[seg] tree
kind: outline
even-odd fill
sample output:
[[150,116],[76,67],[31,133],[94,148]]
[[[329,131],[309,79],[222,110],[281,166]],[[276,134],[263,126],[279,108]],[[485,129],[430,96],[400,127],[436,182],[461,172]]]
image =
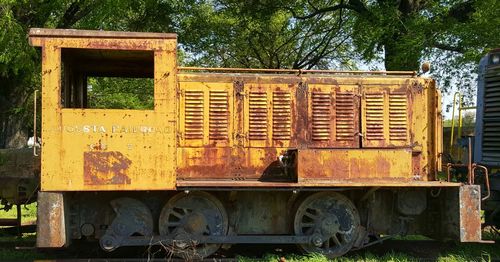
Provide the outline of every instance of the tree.
[[[499,45],[500,3],[495,0],[368,0],[256,0],[248,1],[226,0],[140,0],[106,1],[88,0],[55,0],[51,1],[35,0],[0,0],[0,117],[0,148],[21,146],[32,127],[32,93],[40,84],[40,52],[28,45],[27,32],[32,27],[171,32],[178,32],[180,61],[183,65],[266,68],[320,68],[355,69],[358,63],[353,61],[383,61],[387,70],[417,70],[422,59],[431,59],[446,87],[452,85],[450,79],[468,79],[462,88],[471,87],[472,77],[466,66],[477,63],[479,57],[490,49]],[[119,95],[123,90],[108,97],[101,96],[101,102],[122,104],[130,101],[134,106],[143,101],[144,97]],[[116,87],[104,79],[94,83],[95,92],[107,89],[116,91]]]
[[[48,1],[38,0],[30,1],[0,0],[0,48],[2,52],[0,56],[0,148],[7,147],[20,147],[24,145],[33,124],[32,119],[32,95],[34,90],[40,88],[40,52],[28,44],[27,34],[30,28],[36,27],[57,28],[69,28],[115,30],[160,31],[172,29],[171,24],[172,10],[170,1],[145,0],[141,1],[127,0],[120,1],[74,0],[58,0]],[[107,81],[102,80],[103,88],[110,87]],[[115,94],[115,102],[119,97]],[[130,100],[136,98],[129,96]]]
[[88,13],[92,4],[84,1],[69,2],[61,1],[20,1],[0,0],[0,49],[4,51],[0,55],[0,82],[2,86],[0,93],[0,147],[19,147],[26,141],[27,129],[31,124],[31,94],[39,85],[40,81],[38,72],[40,72],[39,62],[39,53],[33,48],[28,45],[27,32],[30,27],[67,27],[71,26]]
[[434,54],[430,57],[443,55],[443,50],[463,57],[463,61],[458,62],[458,66],[471,61],[476,62],[484,53],[500,44],[499,28],[500,24],[499,16],[500,4],[497,0],[460,0],[456,1],[446,0],[376,0],[372,1],[356,0],[310,0],[298,2],[292,6],[287,1],[283,4],[298,20],[307,20],[314,19],[327,13],[331,14],[335,13],[339,14],[343,11],[353,15],[355,19],[352,30],[352,39],[358,52],[362,54],[364,59],[370,61],[381,57],[387,70],[418,70],[421,58],[427,53]]
[[[24,145],[27,136],[32,128],[32,92],[40,86],[40,53],[28,44],[27,34],[30,28],[35,27],[62,28],[98,28],[102,25],[106,26],[115,25],[119,29],[122,22],[118,17],[124,17],[123,14],[137,14],[131,6],[134,1],[90,1],[78,0],[74,1],[64,0],[44,1],[40,0],[30,1],[0,0],[0,48],[1,52],[0,57],[0,148],[7,147],[19,147]],[[133,9],[133,11],[126,13],[128,9]],[[100,21],[98,27],[96,21]],[[121,29],[127,29],[124,25]]]
[[221,0],[214,3],[210,1],[198,1],[198,5],[189,5],[183,14],[184,18],[178,28],[182,47],[185,51],[192,55],[192,59],[185,61],[192,65],[259,68],[301,68],[308,69],[315,68],[350,67],[351,56],[349,39],[350,17],[343,15],[318,14],[315,19],[305,20],[299,20],[293,17],[291,13],[282,9],[276,1],[251,1]]

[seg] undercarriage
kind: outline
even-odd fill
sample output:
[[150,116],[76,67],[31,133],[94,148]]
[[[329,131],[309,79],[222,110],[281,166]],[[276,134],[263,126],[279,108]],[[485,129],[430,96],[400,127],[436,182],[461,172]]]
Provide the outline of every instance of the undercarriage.
[[[278,189],[268,190],[242,189],[220,190],[193,190],[158,192],[109,192],[41,193],[39,217],[43,213],[53,214],[62,211],[44,210],[44,196],[54,194],[63,196],[65,224],[65,232],[58,231],[66,247],[73,238],[99,242],[102,250],[111,251],[126,246],[161,246],[176,256],[183,258],[208,257],[220,248],[227,248],[234,244],[297,244],[306,252],[320,253],[331,258],[340,256],[351,250],[365,247],[395,236],[420,234],[437,239],[455,239],[461,235],[461,230],[448,226],[459,219],[460,213],[459,207],[452,208],[454,202],[446,201],[452,195],[463,195],[458,188],[332,188],[322,191],[306,189],[282,190]],[[43,247],[44,235],[39,228],[38,246]],[[54,241],[56,234],[51,232],[50,241]]]

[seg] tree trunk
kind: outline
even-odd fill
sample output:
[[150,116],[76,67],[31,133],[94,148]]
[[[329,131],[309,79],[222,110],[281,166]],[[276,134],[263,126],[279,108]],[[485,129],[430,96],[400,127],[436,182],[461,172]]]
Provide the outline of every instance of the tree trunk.
[[384,56],[385,69],[389,71],[417,71],[419,70],[421,47],[415,46],[410,47],[415,51],[410,52],[403,50],[409,46],[404,42],[406,38],[396,35],[394,35],[383,43],[385,53]]
[[32,105],[28,102],[31,94],[30,88],[22,88],[22,86],[26,86],[16,79],[0,77],[0,83],[3,83],[2,89],[0,93],[0,148],[20,148],[25,147],[30,133],[30,126],[32,126]]
[[20,148],[25,147],[28,139],[28,131],[22,118],[16,115],[2,115],[0,122],[1,129],[0,136],[0,148]]

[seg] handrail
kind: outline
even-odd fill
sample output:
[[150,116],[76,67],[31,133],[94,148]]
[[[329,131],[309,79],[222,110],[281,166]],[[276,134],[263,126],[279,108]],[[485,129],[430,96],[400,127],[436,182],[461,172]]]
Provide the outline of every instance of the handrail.
[[34,93],[34,112],[33,131],[33,136],[34,140],[33,149],[33,155],[37,157],[38,156],[36,148],[37,148],[38,137],[37,136],[37,96],[38,90],[35,90]]
[[474,173],[475,173],[475,169],[478,168],[483,169],[485,176],[485,183],[487,191],[487,192],[486,196],[482,198],[482,202],[483,201],[489,198],[491,194],[490,186],[489,177],[488,169],[484,166],[477,164],[473,164],[472,171]]
[[457,136],[459,137],[463,136],[462,135],[463,120],[462,111],[471,110],[475,110],[477,106],[462,106],[463,98],[463,97],[460,92],[455,92],[453,99],[452,115],[451,124],[451,129],[449,153],[453,157],[454,134],[455,124],[455,110],[457,99],[457,95],[459,100],[458,109],[458,125]]
[[298,75],[311,73],[316,74],[339,74],[372,75],[402,75],[415,76],[418,74],[414,71],[352,71],[324,70],[313,70],[291,69],[267,69],[245,68],[216,68],[194,67],[176,67],[181,71],[196,71],[219,72],[229,72],[240,73],[244,72],[251,73],[283,73],[298,74]]
[[479,168],[483,170],[485,175],[485,184],[487,191],[487,192],[486,196],[482,198],[482,202],[483,201],[489,198],[491,194],[488,169],[484,166],[474,163],[472,163],[472,142],[470,137],[469,136],[468,155],[468,163],[466,164],[459,164],[447,163],[446,167],[447,169],[447,181],[451,183],[451,173],[450,171],[452,167],[467,167],[468,171],[467,178],[467,184],[472,185],[475,183],[475,172],[477,168]]

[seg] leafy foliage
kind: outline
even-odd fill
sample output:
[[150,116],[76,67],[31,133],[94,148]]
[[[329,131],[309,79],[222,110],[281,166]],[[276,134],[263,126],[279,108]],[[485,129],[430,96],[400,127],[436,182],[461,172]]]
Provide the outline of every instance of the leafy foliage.
[[326,14],[319,16],[313,20],[299,20],[293,17],[292,13],[282,9],[276,1],[250,1],[220,0],[215,3],[208,1],[203,1],[191,7],[180,25],[179,31],[183,48],[193,56],[187,62],[194,65],[233,67],[273,68],[314,68],[349,67],[350,57],[347,52],[350,50],[348,29],[349,17]]
[[473,0],[461,0],[457,1],[443,0],[424,0],[420,1],[406,0],[380,0],[374,1],[352,0],[318,0],[305,2],[297,5],[303,6],[302,10],[295,12],[295,17],[302,20],[314,19],[318,16],[327,13],[335,13],[346,9],[354,18],[354,23],[352,27],[352,39],[357,51],[362,54],[365,60],[372,60],[377,59],[383,61],[387,70],[417,70],[421,59],[426,53],[433,57],[439,56],[441,51],[449,51],[461,58],[456,61],[458,68],[468,62],[477,62],[482,55],[500,44],[500,37],[498,33],[500,5],[498,1],[490,0],[481,1]]
[[153,79],[145,78],[133,78],[93,77],[88,79],[89,90],[88,91],[88,100],[90,108],[124,109],[153,109],[154,103],[154,90]]

